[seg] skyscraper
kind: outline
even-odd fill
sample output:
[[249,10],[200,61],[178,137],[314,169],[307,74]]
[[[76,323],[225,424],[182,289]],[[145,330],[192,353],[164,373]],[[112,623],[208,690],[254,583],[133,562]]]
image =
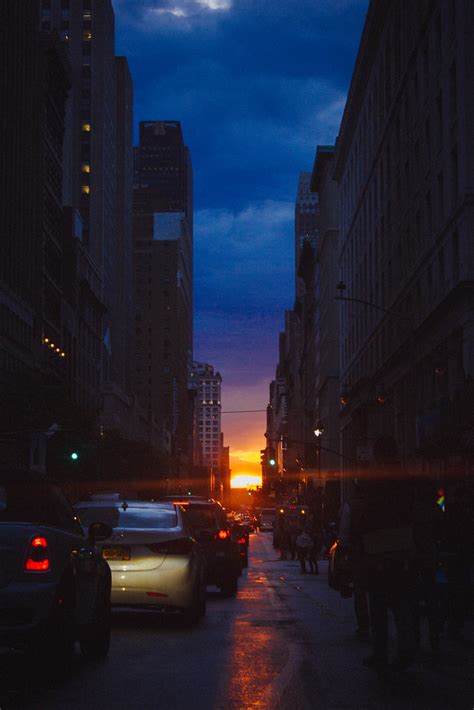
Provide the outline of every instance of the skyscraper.
[[315,248],[316,244],[317,230],[318,206],[318,195],[312,192],[310,187],[311,179],[311,173],[302,171],[299,175],[297,193],[295,204],[295,279],[296,277],[295,292],[297,298],[301,293],[302,284],[298,274],[298,269],[301,255],[305,241],[309,241],[310,245]]
[[214,372],[214,366],[204,363],[194,362],[192,370],[194,384],[197,389],[196,410],[197,429],[202,451],[204,465],[210,467],[218,471],[221,463],[222,449],[221,416],[221,391],[222,379],[219,372]]
[[136,354],[135,381],[136,389],[151,418],[156,418],[162,433],[163,448],[168,440],[178,468],[191,464],[193,449],[191,419],[189,415],[188,375],[192,357],[192,275],[193,234],[192,217],[192,170],[189,150],[184,143],[180,123],[175,121],[148,121],[140,123],[140,141],[135,166],[134,215],[135,323],[135,344]]
[[[0,380],[7,380],[11,374],[37,371],[42,365],[61,380],[65,377],[65,347],[62,315],[64,247],[62,229],[62,157],[65,122],[65,104],[70,86],[70,68],[64,51],[58,39],[38,30],[38,3],[21,1],[3,6],[1,42],[1,71],[2,109],[0,116],[2,162],[5,169],[1,171],[2,206],[0,212]],[[46,349],[43,339],[46,335]]]
[[65,47],[72,70],[73,81],[67,105],[64,156],[63,202],[70,208],[65,227],[71,243],[71,282],[68,287],[71,306],[77,317],[75,382],[74,387],[75,398],[82,405],[102,410],[102,419],[105,425],[129,433],[130,428],[131,362],[131,325],[133,314],[132,255],[133,105],[133,84],[125,57],[114,58],[114,14],[111,0],[41,0],[41,27],[44,32],[57,31]]

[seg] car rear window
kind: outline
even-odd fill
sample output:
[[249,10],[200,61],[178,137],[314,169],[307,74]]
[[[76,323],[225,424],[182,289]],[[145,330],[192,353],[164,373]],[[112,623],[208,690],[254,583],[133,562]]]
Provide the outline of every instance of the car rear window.
[[177,526],[177,515],[175,510],[169,510],[154,508],[141,508],[130,506],[125,509],[115,506],[78,506],[76,509],[84,527],[88,527],[94,522],[103,522],[114,528],[143,529],[163,529],[172,528]]
[[81,532],[72,508],[59,489],[52,485],[32,482],[5,482],[0,485],[0,522],[16,523],[15,522],[62,528],[77,533]]
[[189,523],[194,530],[201,530],[216,529],[218,526],[217,518],[215,508],[210,505],[191,504],[186,506],[186,516]]

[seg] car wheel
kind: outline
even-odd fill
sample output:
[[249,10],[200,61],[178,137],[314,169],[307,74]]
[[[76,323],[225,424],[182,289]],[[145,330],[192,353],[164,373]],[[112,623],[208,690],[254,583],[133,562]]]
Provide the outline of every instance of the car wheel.
[[81,654],[88,660],[100,660],[106,657],[109,651],[111,634],[111,620],[110,601],[108,600],[103,602],[100,609],[95,613],[95,622],[92,623],[87,633],[80,641]]
[[194,626],[198,622],[202,615],[202,601],[196,597],[193,600],[193,601],[191,606],[184,610],[181,618],[181,622],[182,626],[187,627]]
[[232,596],[236,594],[238,589],[238,575],[234,574],[225,579],[221,586],[221,591],[223,596]]
[[44,666],[47,672],[55,676],[62,676],[70,671],[74,656],[74,610],[73,597],[61,590],[58,595],[55,605],[50,617],[41,628],[38,634],[33,640],[29,650],[37,662]]

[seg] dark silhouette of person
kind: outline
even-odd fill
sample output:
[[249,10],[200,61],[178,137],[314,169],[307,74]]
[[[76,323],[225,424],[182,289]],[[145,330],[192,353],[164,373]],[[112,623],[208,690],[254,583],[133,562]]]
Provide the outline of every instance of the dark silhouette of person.
[[365,569],[369,601],[373,648],[372,656],[364,660],[364,665],[374,668],[377,672],[383,672],[389,667],[388,650],[388,612],[393,612],[397,633],[397,655],[390,665],[393,669],[404,670],[413,662],[416,647],[414,629],[414,601],[415,597],[414,566],[413,505],[409,486],[400,479],[394,466],[385,465],[379,477],[365,484],[364,499],[359,518],[355,524],[355,533],[361,552],[361,563]]
[[297,557],[300,562],[302,575],[307,573],[306,565],[306,561],[310,562],[309,563],[311,572],[315,571],[314,570],[313,562],[309,560],[309,556],[313,543],[312,539],[310,535],[307,531],[303,529],[297,537],[296,542]]
[[350,555],[352,574],[354,605],[354,610],[357,622],[356,635],[362,640],[368,640],[370,636],[370,621],[367,590],[367,576],[362,557],[361,541],[359,536],[355,532],[360,524],[360,517],[364,508],[365,501],[362,482],[355,478],[353,483],[352,494],[349,501],[342,506],[340,517],[339,534],[339,543],[343,551],[347,549]]
[[413,524],[415,548],[415,556],[414,560],[416,581],[415,618],[415,637],[419,646],[421,633],[421,610],[423,605],[427,617],[431,647],[434,653],[438,650],[440,630],[440,616],[438,612],[438,607],[436,587],[436,576],[439,564],[440,548],[443,532],[443,512],[436,502],[435,495],[436,488],[434,482],[427,480],[416,481],[415,488],[415,496],[413,512]]
[[454,638],[461,638],[469,603],[470,573],[473,551],[472,544],[474,528],[472,514],[470,509],[468,492],[465,486],[459,484],[447,498],[444,525],[444,532],[443,559],[446,572],[448,591],[448,632]]

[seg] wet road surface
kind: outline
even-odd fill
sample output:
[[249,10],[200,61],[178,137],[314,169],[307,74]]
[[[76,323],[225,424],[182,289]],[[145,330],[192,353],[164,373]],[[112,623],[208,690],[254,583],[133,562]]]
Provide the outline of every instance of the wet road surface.
[[12,707],[59,709],[155,708],[159,710],[299,710],[320,709],[405,710],[458,708],[468,710],[474,707],[474,654],[472,645],[447,642],[438,667],[433,668],[428,650],[423,646],[413,669],[382,682],[361,664],[361,659],[370,653],[370,647],[356,640],[352,600],[344,600],[327,586],[325,561],[320,564],[321,574],[301,576],[297,562],[281,562],[271,543],[271,535],[263,533],[251,537],[249,569],[242,576],[236,598],[223,598],[216,592],[209,592],[207,617],[194,629],[182,629],[171,619],[162,619],[151,613],[114,613],[112,644],[108,660],[97,664],[85,663],[77,656],[72,673],[65,679],[53,681],[37,677],[20,656],[3,656],[0,674],[0,710]]

